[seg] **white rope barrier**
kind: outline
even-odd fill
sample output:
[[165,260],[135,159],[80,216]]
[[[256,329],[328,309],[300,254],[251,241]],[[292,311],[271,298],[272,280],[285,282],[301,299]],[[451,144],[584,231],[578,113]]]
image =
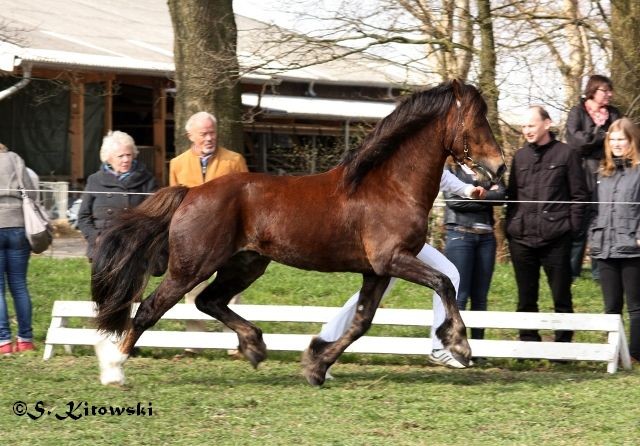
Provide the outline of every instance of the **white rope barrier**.
[[[500,204],[521,203],[535,203],[544,204],[548,203],[559,204],[616,204],[635,205],[640,204],[640,202],[623,202],[619,201],[615,202],[587,201],[575,202],[577,201],[555,201],[533,200],[495,200],[477,199],[474,201],[480,201],[484,203],[496,203]],[[83,190],[81,191],[72,190],[65,192],[69,194],[101,194],[124,195],[152,195],[155,193],[131,192],[117,192],[87,191]],[[436,199],[433,204],[439,204],[449,202],[466,202],[472,200],[463,198],[461,199]],[[26,189],[25,192],[58,193],[50,189]],[[0,191],[20,192],[18,189],[0,188]]]

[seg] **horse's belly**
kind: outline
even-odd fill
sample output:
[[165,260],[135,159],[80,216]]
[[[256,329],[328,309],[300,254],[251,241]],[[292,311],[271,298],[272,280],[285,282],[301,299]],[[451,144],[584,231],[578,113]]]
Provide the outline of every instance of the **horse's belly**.
[[289,239],[265,240],[258,246],[250,248],[278,262],[294,267],[308,270],[327,271],[345,271],[362,272],[372,270],[363,252],[362,247],[353,241],[338,243],[334,240],[326,242],[308,237],[295,240]]

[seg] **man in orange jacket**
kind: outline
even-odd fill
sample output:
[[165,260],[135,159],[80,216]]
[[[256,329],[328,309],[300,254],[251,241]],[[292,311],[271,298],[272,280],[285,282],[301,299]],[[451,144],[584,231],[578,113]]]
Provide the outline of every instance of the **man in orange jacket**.
[[[206,182],[230,173],[241,172],[247,172],[248,170],[244,157],[240,154],[217,145],[217,120],[212,114],[205,112],[197,112],[187,120],[185,127],[188,137],[192,144],[189,150],[177,156],[170,161],[169,178],[170,186],[181,185],[192,187],[200,185]],[[185,296],[186,303],[194,304],[196,298],[208,284],[207,280],[197,286]],[[187,331],[205,331],[205,324],[201,321],[187,321]],[[233,298],[230,303],[239,303],[239,295]],[[188,352],[195,353],[194,349],[184,349]]]
[[170,163],[169,181],[171,186],[179,184],[189,187],[193,187],[230,173],[248,171],[245,160],[242,155],[217,145],[217,122],[214,116],[206,112],[198,112],[190,117],[185,126],[189,140],[192,142],[190,149],[172,159]]

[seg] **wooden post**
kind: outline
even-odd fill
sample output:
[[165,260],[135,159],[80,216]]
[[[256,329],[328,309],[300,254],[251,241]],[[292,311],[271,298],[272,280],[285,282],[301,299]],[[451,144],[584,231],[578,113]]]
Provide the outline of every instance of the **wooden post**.
[[79,76],[73,79],[71,83],[70,104],[70,120],[69,127],[71,155],[71,180],[72,184],[76,185],[85,177],[84,168],[84,100],[85,89],[84,80]]
[[104,127],[103,132],[105,136],[108,132],[108,131],[113,129],[113,81],[112,77],[105,80],[105,87],[104,110]]
[[153,134],[154,156],[154,166],[148,166],[152,169],[157,181],[162,185],[166,184],[165,173],[166,149],[166,93],[163,81],[154,82],[153,95]]

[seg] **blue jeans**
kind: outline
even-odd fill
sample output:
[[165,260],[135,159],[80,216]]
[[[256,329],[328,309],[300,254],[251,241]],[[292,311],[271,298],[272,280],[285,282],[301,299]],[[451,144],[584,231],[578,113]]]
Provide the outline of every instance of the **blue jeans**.
[[[460,284],[457,296],[457,305],[460,310],[466,310],[467,302],[471,300],[471,311],[486,311],[488,304],[487,298],[495,263],[496,251],[496,240],[493,233],[481,234],[476,234],[447,229],[446,238],[445,255],[458,269],[460,276]],[[471,328],[471,339],[484,339],[484,329],[478,328]]]
[[31,251],[30,246],[26,238],[24,228],[18,227],[11,228],[0,228],[0,344],[11,340],[11,334],[7,303],[5,297],[5,278],[14,301],[14,305],[18,323],[18,336],[20,340],[33,341],[32,322],[32,310],[31,301],[26,282],[28,263]]

